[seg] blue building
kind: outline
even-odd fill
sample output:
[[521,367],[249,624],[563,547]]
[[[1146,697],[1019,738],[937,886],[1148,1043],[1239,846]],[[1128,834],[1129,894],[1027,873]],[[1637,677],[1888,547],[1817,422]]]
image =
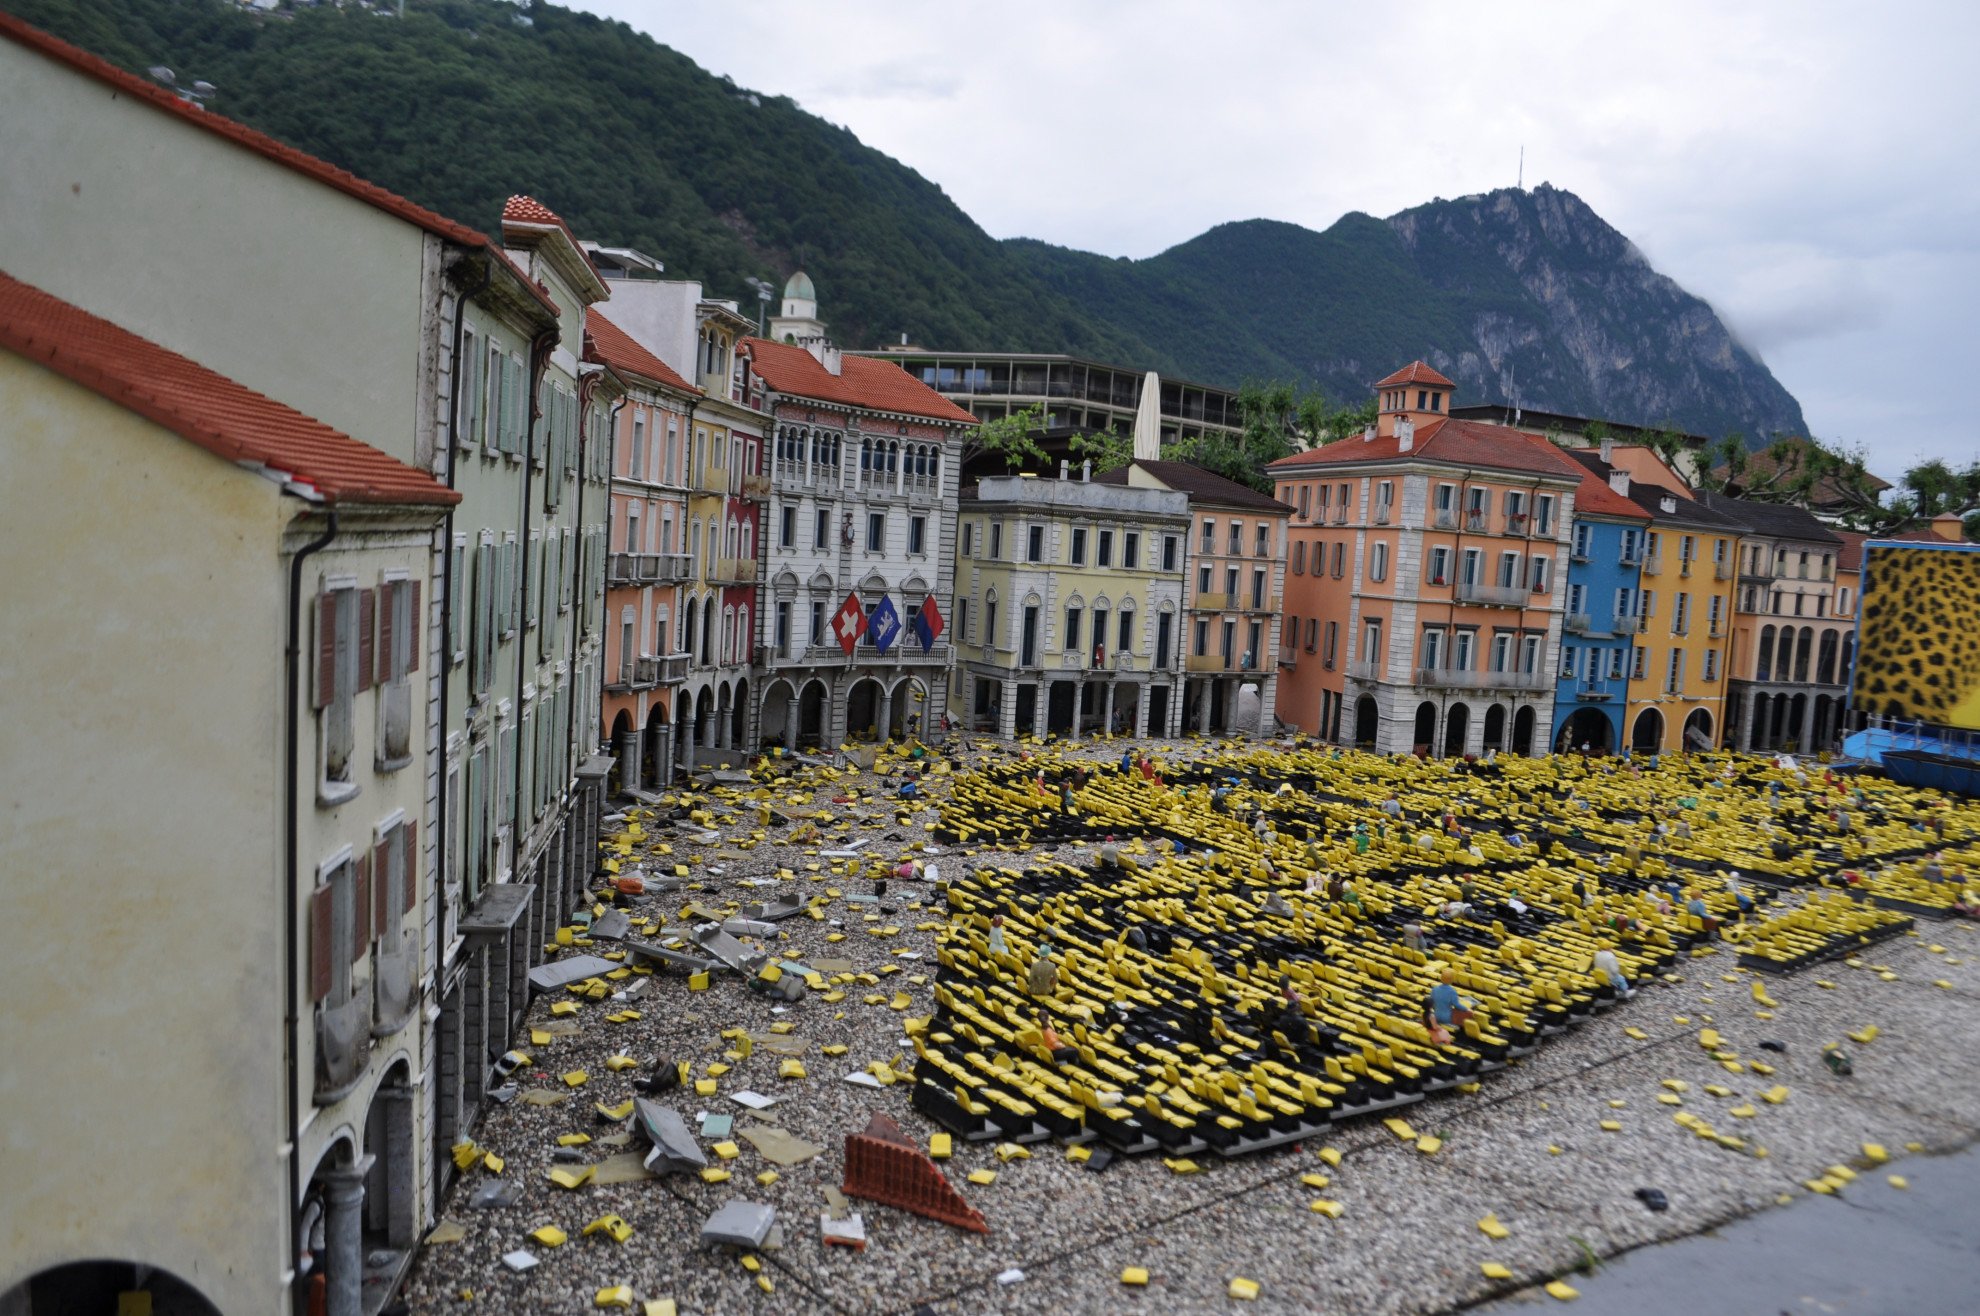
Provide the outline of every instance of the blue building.
[[1623,722],[1636,638],[1643,625],[1640,570],[1651,517],[1592,472],[1585,474],[1576,495],[1566,582],[1565,611],[1551,741],[1556,753],[1586,747],[1593,753],[1614,753],[1623,742]]

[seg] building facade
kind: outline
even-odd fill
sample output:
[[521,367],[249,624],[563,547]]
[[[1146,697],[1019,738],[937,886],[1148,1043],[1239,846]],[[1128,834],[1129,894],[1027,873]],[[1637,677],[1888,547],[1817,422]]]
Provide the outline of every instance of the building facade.
[[[0,195],[0,268],[428,474],[458,495],[404,583],[368,558],[353,585],[359,640],[367,592],[375,627],[388,583],[396,665],[407,634],[418,636],[417,657],[398,665],[383,703],[384,734],[415,741],[418,803],[401,825],[417,852],[408,879],[418,926],[419,978],[407,1060],[417,1228],[425,1227],[453,1169],[444,1149],[472,1128],[494,1059],[507,1050],[546,920],[559,917],[593,869],[606,760],[597,753],[611,379],[582,360],[585,309],[606,292],[553,214],[519,197],[503,216],[506,251],[486,236],[193,105],[0,15],[0,109],[13,127]],[[260,1147],[292,1155],[294,1187],[275,1211],[280,1244],[238,1271],[250,1283],[295,1270],[306,1247],[305,1211],[355,1191],[367,1222],[391,1209],[374,1174],[380,1138],[405,1143],[403,1122],[338,1123],[325,1110],[369,1109],[376,1087],[322,1088],[304,1062],[265,1087],[258,1073],[232,1099],[294,1114]],[[323,777],[284,852],[310,880],[301,910],[320,911],[317,880],[345,846],[341,827],[405,791]],[[298,928],[294,955],[273,938],[301,1001],[310,1001],[306,948],[350,933],[334,895],[320,921]],[[207,1032],[177,1039],[192,1048],[286,1025],[281,1017],[209,1013]],[[400,1053],[370,1034],[346,1043],[375,1083],[377,1062]],[[173,232],[173,260],[151,260],[145,236]],[[221,1303],[226,1309],[283,1310],[286,1296]],[[212,224],[207,197],[226,196],[229,223]],[[314,1036],[320,1012],[304,1006],[297,1028]],[[101,1256],[122,1245],[99,1234],[88,1243]],[[296,771],[318,782],[315,751]],[[18,1268],[1,1257],[0,1284]]]
[[1280,721],[1328,739],[1393,752],[1451,755],[1499,751],[1545,753],[1552,718],[1566,563],[1580,469],[1542,436],[1510,428],[1448,418],[1452,382],[1420,361],[1378,383],[1378,421],[1365,432],[1272,463],[1278,499],[1295,508],[1285,610],[1304,631],[1282,676],[1278,704]]
[[1638,630],[1642,544],[1650,519],[1598,472],[1585,471],[1577,492],[1566,575],[1562,642],[1550,743],[1555,752],[1613,753],[1622,744],[1626,720],[1629,672]]
[[1004,737],[1118,731],[1140,736],[1173,736],[1181,704],[1180,668],[1185,544],[1190,527],[1187,493],[1072,477],[1064,472],[1057,480],[1014,475],[983,479],[963,498],[959,518],[953,632],[958,661],[949,704],[951,717],[964,726]]
[[[769,446],[770,527],[759,638],[763,656],[757,733],[763,745],[834,747],[851,739],[911,734],[926,717],[948,705],[956,511],[961,452],[975,419],[890,363],[842,354],[819,331],[800,344],[749,338],[743,345],[753,400],[761,403],[773,435]],[[781,325],[816,322],[815,294],[799,274],[786,287]]]
[[[0,766],[12,821],[0,837],[0,984],[40,1001],[9,1027],[9,1068],[33,1079],[0,1089],[0,1172],[16,1205],[0,1249],[0,1310],[68,1311],[123,1290],[146,1293],[160,1311],[322,1310],[355,1316],[364,1284],[401,1273],[432,1216],[422,1195],[424,1034],[417,1017],[429,965],[420,925],[431,884],[421,845],[430,744],[421,729],[422,595],[434,531],[458,497],[427,473],[35,288],[0,274],[0,453],[18,490],[0,524],[0,543],[12,563],[61,562],[61,571],[25,571],[9,589],[9,627],[34,641],[10,648],[5,721],[18,746],[61,745],[60,753],[11,753]],[[86,993],[43,990],[70,972],[65,942],[46,933],[73,918],[75,891],[109,870],[136,875]],[[169,695],[136,720],[112,694],[129,686],[133,637]],[[91,1137],[127,1119],[133,1074],[152,1092],[142,1138]],[[106,473],[142,491],[107,517],[77,518],[73,509],[101,498]]]
[[1141,456],[1100,478],[1129,487],[1174,490],[1187,495],[1192,525],[1185,547],[1183,646],[1184,679],[1178,729],[1204,733],[1272,733],[1279,680],[1288,523],[1293,509],[1269,496],[1192,464]]
[[1708,509],[1745,526],[1735,566],[1735,590],[1725,734],[1730,748],[1758,752],[1785,750],[1809,752],[1830,748],[1844,727],[1854,615],[1838,617],[1833,610],[1843,541],[1812,514],[1797,507],[1744,500],[1704,491],[1697,500]]

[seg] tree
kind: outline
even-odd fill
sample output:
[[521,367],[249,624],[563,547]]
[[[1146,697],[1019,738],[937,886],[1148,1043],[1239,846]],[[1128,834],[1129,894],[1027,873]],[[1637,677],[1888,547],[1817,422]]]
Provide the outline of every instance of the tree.
[[1241,387],[1237,395],[1240,426],[1237,434],[1210,430],[1166,447],[1163,455],[1189,461],[1234,481],[1264,492],[1272,492],[1273,481],[1266,469],[1270,463],[1326,439],[1340,436],[1373,418],[1373,401],[1361,408],[1330,412],[1321,393],[1303,391],[1288,382],[1250,382]]
[[1706,488],[1753,501],[1801,506],[1836,516],[1845,527],[1873,534],[1890,534],[1950,512],[1963,517],[1968,538],[1980,531],[1980,460],[1957,470],[1936,459],[1907,469],[1894,491],[1868,470],[1863,453],[1810,438],[1777,435],[1770,446],[1750,453],[1741,435],[1733,432],[1708,449],[1701,481]]
[[964,446],[964,466],[976,456],[987,453],[1002,459],[1010,470],[1015,471],[1030,463],[1043,463],[1046,454],[1034,435],[1044,428],[1045,416],[1041,407],[1034,405],[997,419],[981,423]]
[[1131,435],[1114,429],[1108,429],[1093,433],[1076,433],[1070,438],[1069,447],[1075,457],[1092,462],[1095,473],[1103,473],[1126,465],[1133,459],[1133,441]]

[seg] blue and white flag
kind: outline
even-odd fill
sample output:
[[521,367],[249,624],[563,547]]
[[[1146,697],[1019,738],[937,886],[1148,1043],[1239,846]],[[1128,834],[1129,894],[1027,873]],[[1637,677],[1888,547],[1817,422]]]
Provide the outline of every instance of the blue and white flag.
[[878,652],[885,654],[898,639],[901,629],[900,618],[890,596],[883,596],[868,621],[868,636]]

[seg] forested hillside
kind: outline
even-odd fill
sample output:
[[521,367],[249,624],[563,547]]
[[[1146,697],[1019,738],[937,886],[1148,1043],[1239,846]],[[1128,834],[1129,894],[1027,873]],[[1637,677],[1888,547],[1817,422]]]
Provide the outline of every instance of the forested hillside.
[[137,72],[159,63],[217,86],[212,107],[477,227],[492,228],[506,195],[529,191],[562,213],[582,235],[656,254],[672,274],[702,279],[713,293],[754,305],[745,278],[780,279],[802,264],[814,277],[834,336],[856,348],[907,336],[936,349],[1065,351],[1224,385],[1272,377],[1320,389],[1337,402],[1356,403],[1390,367],[1423,356],[1460,381],[1463,401],[1521,400],[1526,406],[1713,434],[1805,431],[1797,403],[1726,331],[1710,308],[1649,268],[1627,241],[1570,193],[1545,188],[1430,203],[1385,220],[1352,213],[1321,232],[1262,219],[1226,224],[1147,260],[1129,261],[986,234],[934,183],[773,92],[739,87],[626,25],[541,3],[521,8],[495,0],[409,0],[405,14],[326,5],[263,14],[217,0],[0,0],[1,7]]

